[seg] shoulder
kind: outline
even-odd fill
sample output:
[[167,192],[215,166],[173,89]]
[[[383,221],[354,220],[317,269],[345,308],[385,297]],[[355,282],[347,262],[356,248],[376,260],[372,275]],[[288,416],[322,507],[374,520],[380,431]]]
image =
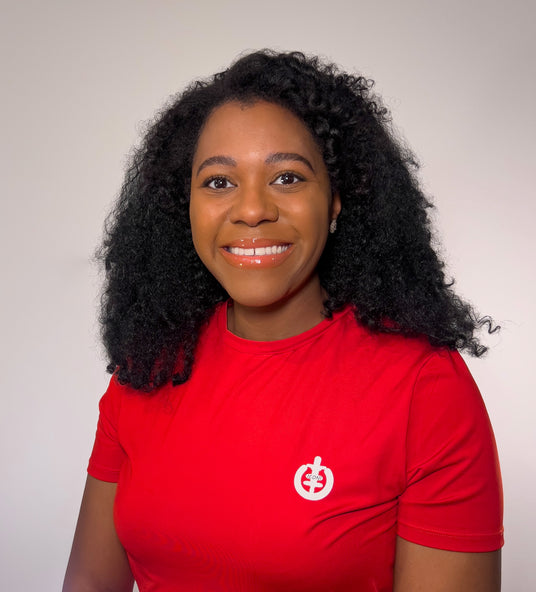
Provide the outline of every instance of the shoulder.
[[422,374],[433,373],[435,369],[445,369],[451,366],[464,365],[463,361],[457,352],[442,348],[432,346],[425,336],[405,336],[401,334],[374,331],[366,327],[356,319],[354,307],[348,306],[340,314],[340,318],[338,322],[338,355],[354,368],[360,367],[363,372],[378,376],[382,374],[394,376],[410,376],[416,382]]

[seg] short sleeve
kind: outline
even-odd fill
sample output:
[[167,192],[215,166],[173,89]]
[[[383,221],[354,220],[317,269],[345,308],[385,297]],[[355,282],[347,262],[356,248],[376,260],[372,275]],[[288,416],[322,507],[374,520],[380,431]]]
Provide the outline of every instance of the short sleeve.
[[121,467],[125,459],[125,453],[119,442],[118,428],[121,405],[122,388],[113,375],[110,381],[109,386],[99,403],[99,416],[93,449],[89,461],[88,472],[91,476],[103,481],[112,482],[118,482]]
[[463,552],[483,552],[496,550],[503,545],[502,511],[502,486],[495,440],[487,413],[481,395],[462,358],[457,352],[441,351],[432,355],[423,366],[415,385],[408,423],[407,438],[406,489],[399,499],[398,535],[411,542],[440,549]]

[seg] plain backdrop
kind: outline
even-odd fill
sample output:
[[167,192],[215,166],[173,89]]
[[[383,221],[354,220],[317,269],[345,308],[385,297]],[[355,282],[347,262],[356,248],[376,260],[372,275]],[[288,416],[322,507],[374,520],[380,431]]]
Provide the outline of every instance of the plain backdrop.
[[443,1],[273,0],[269,2],[140,0],[46,1],[2,2],[1,36],[1,251],[2,255],[0,456],[0,587],[13,592],[60,590],[74,529],[97,418],[97,403],[108,382],[96,321],[100,276],[91,259],[101,235],[103,220],[118,191],[129,150],[139,139],[144,122],[189,81],[225,68],[241,51],[266,47],[315,53],[375,79],[400,133],[420,158],[422,184],[436,205],[434,216],[443,254],[460,293],[503,326],[501,334],[488,339],[493,348],[484,360],[467,360],[482,390],[496,434],[504,479],[506,545],[503,552],[503,591],[528,592],[536,589],[534,557],[536,454],[534,385],[535,222],[535,6],[531,1],[455,0]]

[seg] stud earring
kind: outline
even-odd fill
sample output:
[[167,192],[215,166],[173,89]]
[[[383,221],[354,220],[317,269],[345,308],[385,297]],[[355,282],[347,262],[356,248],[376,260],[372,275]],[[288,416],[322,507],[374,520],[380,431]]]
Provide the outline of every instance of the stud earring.
[[330,224],[329,228],[329,232],[332,234],[334,234],[337,228],[337,223],[336,219],[333,219]]

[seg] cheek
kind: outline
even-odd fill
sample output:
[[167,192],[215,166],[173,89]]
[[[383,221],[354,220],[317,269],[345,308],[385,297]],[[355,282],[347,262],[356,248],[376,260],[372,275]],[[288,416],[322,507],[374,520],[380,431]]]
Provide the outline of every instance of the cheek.
[[190,201],[190,222],[193,244],[199,256],[203,259],[203,254],[202,254],[204,247],[207,243],[208,235],[208,230],[206,226],[206,219],[202,214],[194,201]]
[[310,222],[311,233],[310,237],[311,243],[311,247],[315,261],[315,266],[320,258],[324,250],[329,234],[329,215],[328,208],[324,207],[320,207],[315,213],[314,217]]
[[324,244],[327,238],[329,225],[329,208],[327,203],[321,202],[323,203],[315,204],[314,208],[308,210],[301,215],[301,227],[306,239],[313,244],[322,245]]
[[194,247],[197,253],[206,266],[210,268],[210,264],[216,252],[216,248],[218,233],[221,225],[220,218],[221,213],[213,208],[207,208],[202,200],[192,199],[190,203],[190,221],[192,236]]

